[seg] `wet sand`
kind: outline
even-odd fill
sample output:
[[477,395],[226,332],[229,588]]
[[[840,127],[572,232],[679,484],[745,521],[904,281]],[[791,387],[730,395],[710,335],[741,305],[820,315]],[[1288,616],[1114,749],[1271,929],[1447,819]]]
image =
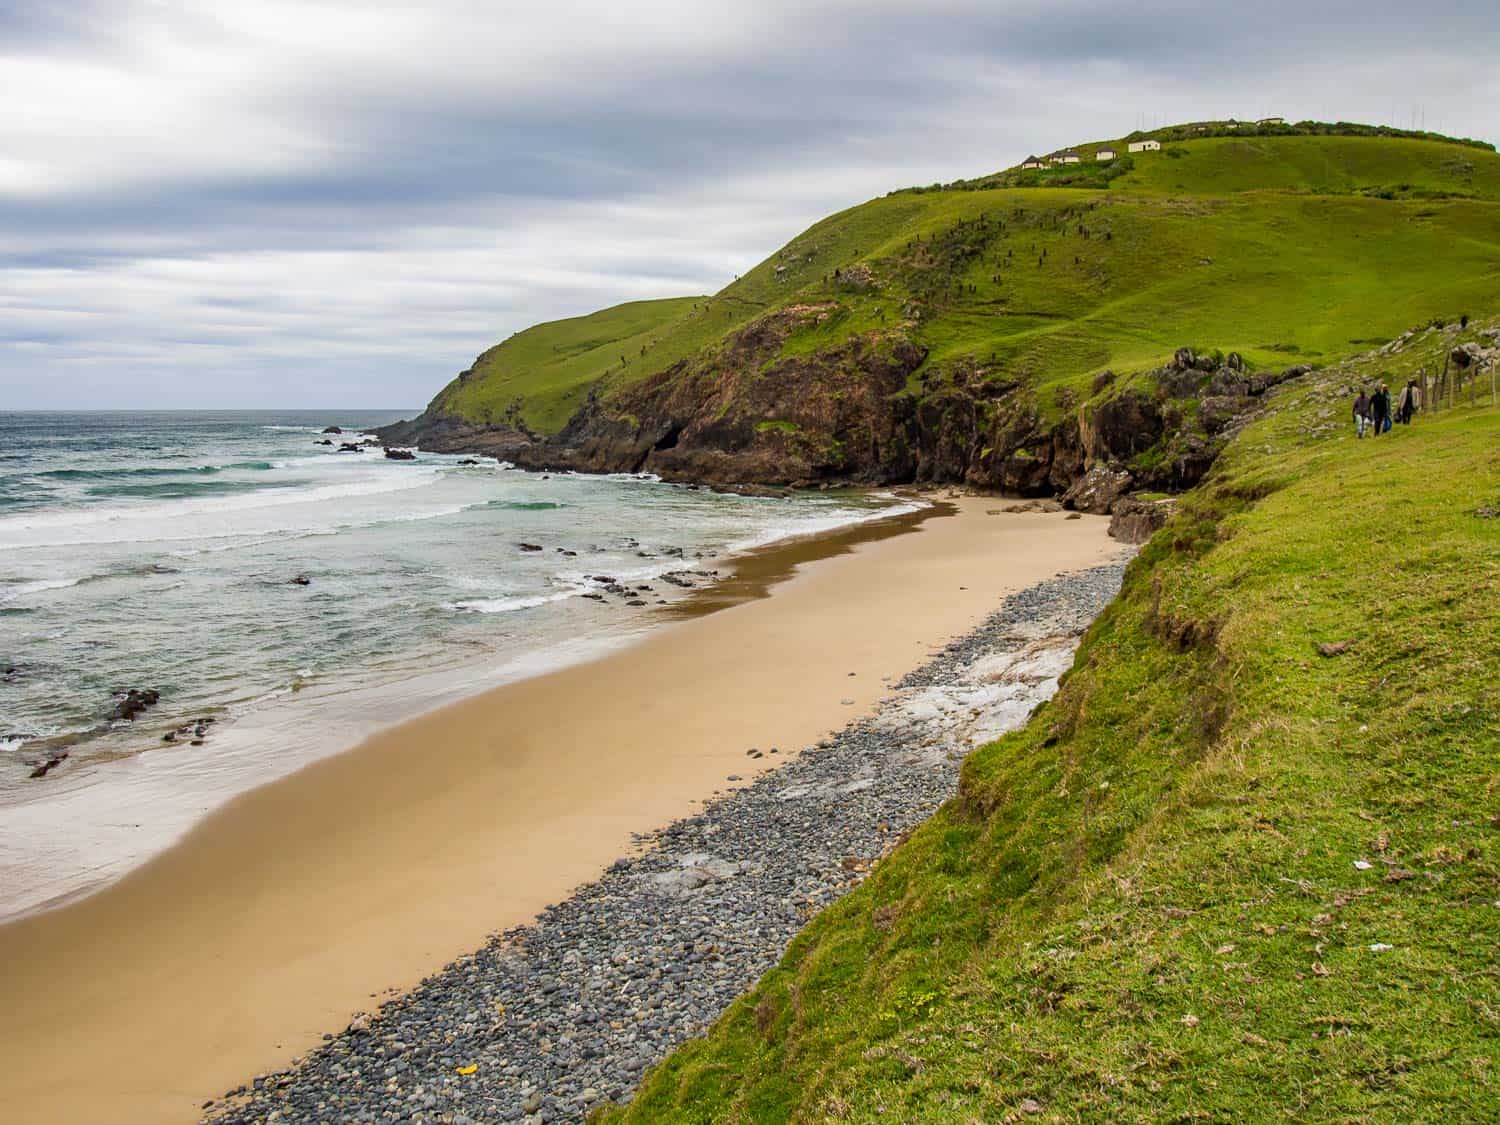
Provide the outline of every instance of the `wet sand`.
[[[923,518],[909,517],[770,549],[740,562],[731,581],[670,611],[677,620],[624,650],[480,695],[382,733],[359,747],[236,800],[163,855],[86,900],[0,928],[0,1102],[9,1120],[42,1122],[168,1122],[197,1120],[201,1103],[302,1052],[392,989],[405,988],[499,930],[526,920],[630,850],[630,838],[692,811],[733,773],[749,778],[871,708],[885,686],[992,611],[1003,595],[1055,574],[1096,565],[1119,551],[1099,519],[1066,520],[1061,514],[987,515],[997,502],[967,497]],[[750,760],[750,747],[780,748],[782,755]]]

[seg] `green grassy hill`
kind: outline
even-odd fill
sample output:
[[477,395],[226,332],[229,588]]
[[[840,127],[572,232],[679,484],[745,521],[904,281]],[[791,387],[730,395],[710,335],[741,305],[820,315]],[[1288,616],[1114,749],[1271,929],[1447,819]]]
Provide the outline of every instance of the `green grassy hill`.
[[1218,194],[1264,190],[1402,198],[1472,198],[1493,201],[1500,199],[1500,161],[1484,150],[1435,141],[1368,137],[1269,136],[1265,137],[1215,137],[1184,143],[1168,142],[1161,153],[1137,154],[1131,171],[1116,181],[1119,189]]
[[601,1113],[609,1121],[1483,1121],[1500,1120],[1500,816],[1500,419],[1487,374],[1458,394],[1458,404],[1377,439],[1356,441],[1347,420],[1353,384],[1440,370],[1455,343],[1498,339],[1452,325],[1282,385],[1130,567],[1122,594],[1088,632],[1059,694],[1020,731],[970,755],[957,797],[882,862],[859,889],[812,921],[774,970],[701,1040],[690,1043],[649,1074],[629,1109]]
[[440,391],[430,409],[476,421],[498,422],[518,399],[528,423],[544,432],[555,432],[579,406],[587,388],[604,368],[654,342],[661,333],[673,331],[691,309],[706,298],[687,297],[625,303],[584,316],[539,324],[518,333],[480,355],[469,370]]
[[[1214,136],[1174,140],[1168,130],[1165,150],[1119,161],[1101,186],[1056,186],[1063,173],[1030,174],[1037,186],[988,186],[1017,182],[1013,172],[945,187],[899,191],[824,219],[714,297],[638,303],[531,329],[490,351],[434,400],[430,413],[482,425],[517,419],[544,435],[559,431],[592,389],[623,416],[636,417],[640,384],[665,388],[684,371],[733,370],[747,380],[779,362],[818,359],[851,347],[906,343],[924,356],[907,383],[918,399],[962,382],[1021,388],[1049,418],[1104,368],[1132,370],[1187,342],[1240,351],[1255,366],[1333,359],[1433,317],[1491,306],[1500,298],[1500,157],[1486,147],[1413,137],[1317,135]],[[741,342],[777,317],[794,324],[747,360]]]

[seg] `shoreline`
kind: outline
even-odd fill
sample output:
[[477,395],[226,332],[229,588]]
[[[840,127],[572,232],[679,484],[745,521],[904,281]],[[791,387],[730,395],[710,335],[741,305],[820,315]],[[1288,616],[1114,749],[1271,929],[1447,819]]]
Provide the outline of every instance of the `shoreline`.
[[995,614],[898,682],[873,716],[856,720],[791,760],[649,836],[644,854],[623,860],[530,923],[498,935],[371,1013],[358,1013],[344,1031],[279,1073],[260,1076],[214,1103],[204,1120],[220,1125],[315,1121],[331,1108],[341,1120],[364,1121],[416,1109],[442,1120],[498,1122],[579,1120],[602,1101],[628,1102],[641,1075],[683,1041],[700,1033],[777,962],[810,916],[852,890],[956,789],[961,763],[971,750],[1023,725],[1036,707],[1054,694],[1086,627],[1119,589],[1123,561],[1040,582],[1006,598]]
[[252,1073],[283,1065],[368,1005],[374,988],[405,988],[505,927],[524,922],[631,850],[631,838],[692,813],[732,773],[751,778],[778,758],[748,759],[746,748],[806,746],[864,712],[932,649],[973,628],[1005,595],[1061,571],[1085,569],[1119,553],[1100,520],[1067,522],[1062,515],[986,516],[985,499],[959,498],[951,515],[930,515],[913,531],[844,544],[832,555],[802,545],[781,555],[747,601],[675,623],[600,659],[495,689],[384,732],[353,749],[237,799],[195,828],[181,843],[106,889],[68,906],[0,928],[0,971],[11,1006],[0,1018],[0,1041],[12,1063],[0,1097],[29,1120],[193,1120],[198,1105]]
[[[781,535],[768,541],[730,547],[723,553],[664,565],[696,575],[695,585],[656,580],[661,603],[639,611],[607,606],[618,616],[599,618],[586,613],[580,634],[560,634],[543,645],[460,665],[448,651],[436,671],[419,670],[416,664],[395,675],[354,670],[294,689],[284,687],[252,700],[199,709],[213,717],[211,754],[190,746],[186,740],[165,747],[150,740],[134,751],[87,762],[82,773],[54,777],[35,799],[0,803],[0,926],[79,902],[104,889],[180,841],[200,822],[243,794],[277,782],[322,759],[350,751],[385,730],[508,684],[597,659],[626,647],[664,625],[758,597],[784,576],[775,561],[805,545],[814,553],[840,554],[841,545],[899,533],[942,511],[942,501],[880,491],[867,494],[890,502],[888,510],[874,509],[829,528]],[[76,742],[58,742],[56,749],[74,752]]]

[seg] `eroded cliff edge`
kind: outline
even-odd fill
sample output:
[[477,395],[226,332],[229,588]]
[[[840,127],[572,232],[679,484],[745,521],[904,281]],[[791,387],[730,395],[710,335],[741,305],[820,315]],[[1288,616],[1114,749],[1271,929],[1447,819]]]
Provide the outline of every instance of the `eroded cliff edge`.
[[[1198,354],[1184,347],[1160,368],[1122,379],[1107,371],[1096,376],[1085,399],[1064,391],[1058,410],[1043,411],[1033,390],[970,360],[947,368],[923,367],[927,352],[901,330],[864,332],[828,349],[790,357],[783,352],[788,336],[832,312],[829,306],[799,305],[762,316],[727,337],[723,344],[604,398],[592,393],[557,434],[542,437],[528,429],[518,410],[498,424],[478,425],[432,410],[379,431],[383,440],[433,451],[493,456],[532,470],[646,473],[718,487],[955,484],[1022,497],[1056,497],[1067,507],[1096,514],[1141,516],[1160,498],[1196,485],[1236,427],[1249,417],[1266,389],[1308,372],[1306,365],[1252,373],[1238,355]],[[1160,522],[1148,517],[1136,533],[1121,519],[1121,537],[1133,538]]]

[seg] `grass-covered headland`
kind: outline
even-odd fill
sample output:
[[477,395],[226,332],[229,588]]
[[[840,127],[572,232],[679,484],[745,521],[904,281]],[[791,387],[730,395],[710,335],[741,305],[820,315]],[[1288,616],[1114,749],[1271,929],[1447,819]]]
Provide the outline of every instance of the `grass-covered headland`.
[[602,1117],[640,1121],[1492,1121],[1500,1118],[1500,415],[1485,377],[1458,392],[1456,405],[1360,442],[1348,422],[1351,386],[1383,374],[1394,388],[1420,367],[1440,367],[1459,338],[1456,325],[1281,385],[1130,566],[1122,593],[1090,630],[1060,693],[1024,728],[968,758],[959,795],[878,865],[860,888],[812,921],[776,968],[714,1026],[650,1073],[630,1107]]
[[[1096,458],[1076,419],[1112,405],[1127,383],[1184,344],[1238,355],[1252,374],[1334,361],[1435,317],[1493,308],[1500,302],[1500,157],[1488,145],[1353,125],[1200,123],[1155,131],[1161,150],[1127,153],[1130,137],[1107,142],[1120,156],[1098,162],[1102,141],[1075,146],[1082,163],[1035,170],[1014,167],[976,179],[893,193],[828,216],[713,296],[630,304],[529,329],[488,350],[435,398],[421,419],[386,430],[387,440],[441,450],[489,453],[532,468],[654,472],[671,479],[734,485],[947,482],[1034,495],[1061,495]],[[1169,428],[1207,444],[1214,438],[1185,407]],[[1159,488],[1157,465],[1137,466],[1131,487]],[[1196,479],[1184,472],[1168,483],[1173,492]]]

